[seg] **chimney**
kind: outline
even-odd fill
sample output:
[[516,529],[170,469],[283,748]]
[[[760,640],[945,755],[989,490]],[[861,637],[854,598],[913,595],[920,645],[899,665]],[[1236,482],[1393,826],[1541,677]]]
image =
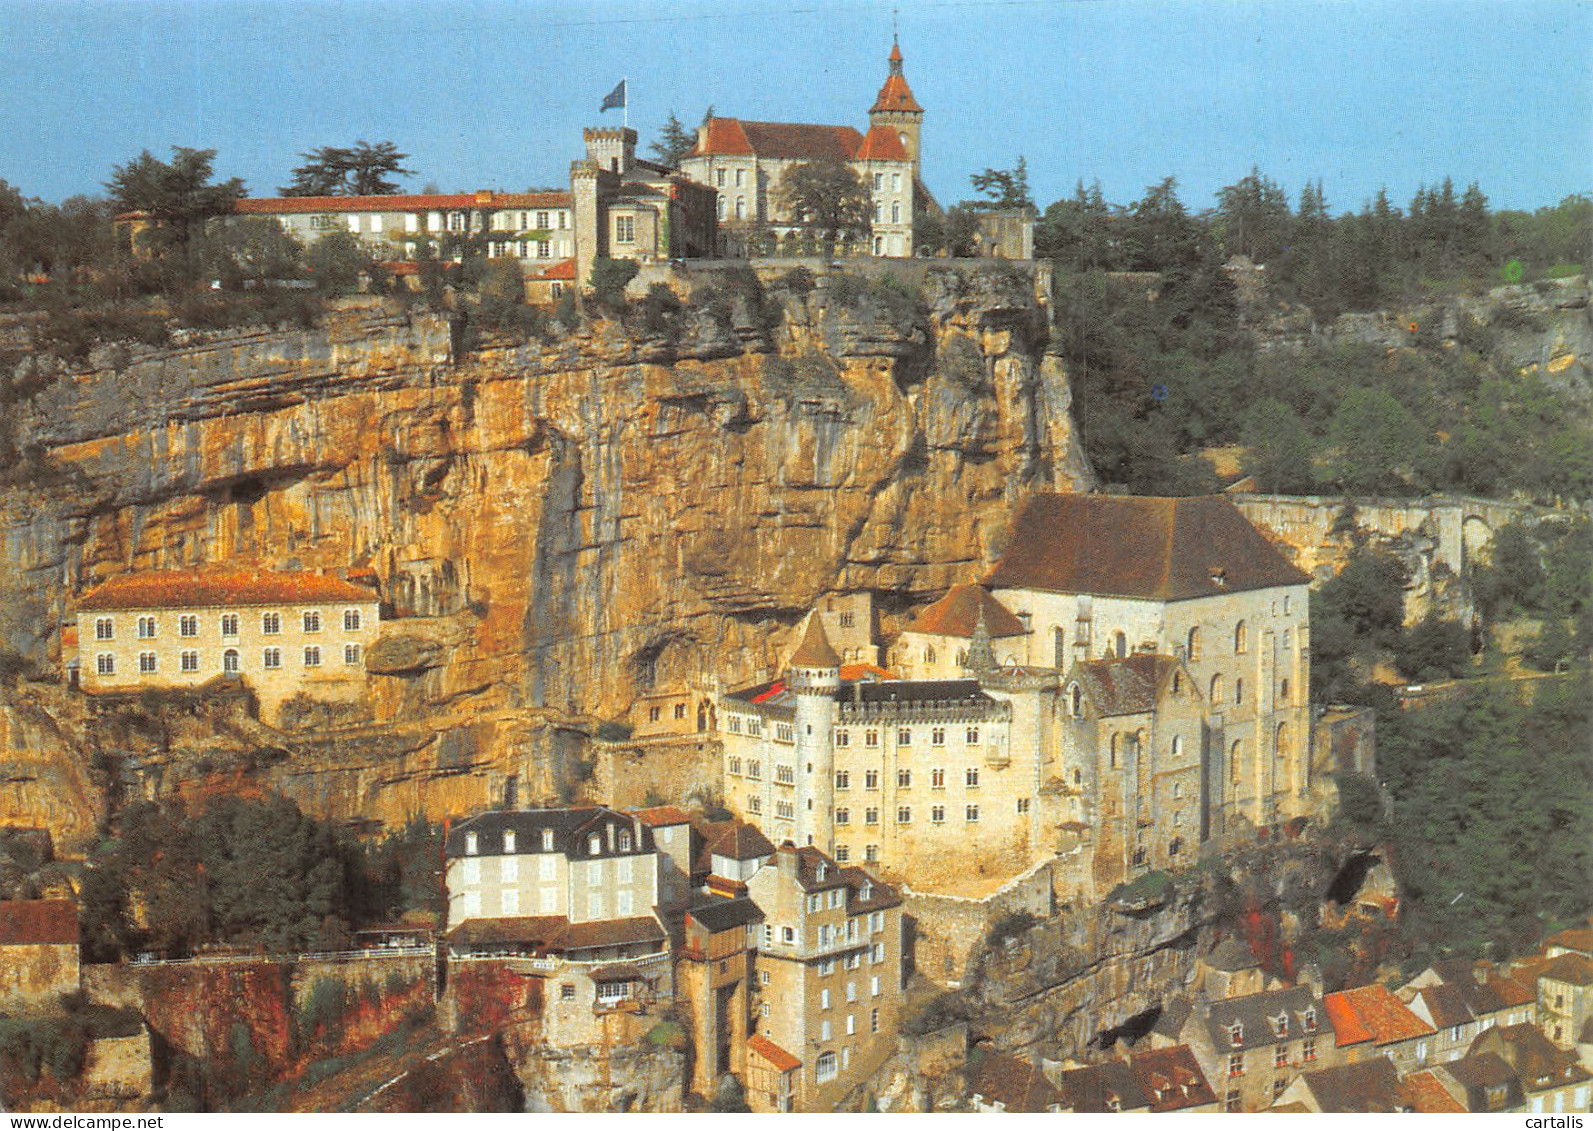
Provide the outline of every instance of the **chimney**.
[[699,151],[703,151],[707,149],[708,129],[708,124],[706,120],[698,126],[697,134],[697,147]]

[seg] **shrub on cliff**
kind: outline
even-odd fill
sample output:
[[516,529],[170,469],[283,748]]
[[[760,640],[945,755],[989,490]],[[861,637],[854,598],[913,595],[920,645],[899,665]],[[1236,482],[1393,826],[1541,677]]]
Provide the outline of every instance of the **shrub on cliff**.
[[639,265],[635,260],[600,257],[594,261],[588,282],[591,289],[591,299],[600,307],[612,312],[623,311],[625,304],[624,288],[639,271]]

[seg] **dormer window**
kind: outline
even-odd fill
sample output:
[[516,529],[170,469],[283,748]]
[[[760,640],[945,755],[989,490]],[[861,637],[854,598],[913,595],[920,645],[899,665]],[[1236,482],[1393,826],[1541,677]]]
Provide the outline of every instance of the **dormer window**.
[[1209,574],[1210,580],[1213,586],[1220,589],[1226,587],[1226,579],[1225,570],[1219,567],[1215,567],[1210,570]]
[[827,865],[821,862],[817,865],[816,878],[818,882],[824,882],[827,876]]
[[1308,1007],[1301,1015],[1301,1021],[1303,1029],[1308,1033],[1316,1031],[1317,1025],[1317,1019],[1314,1007]]
[[467,832],[465,839],[465,851],[467,855],[477,855],[479,850],[478,837],[477,832]]
[[1243,1027],[1242,1023],[1236,1021],[1227,1027],[1227,1031],[1231,1047],[1241,1047],[1243,1043]]
[[622,852],[629,852],[632,848],[632,833],[628,830],[619,831],[618,838],[618,850]]
[[1286,1038],[1288,1034],[1288,1022],[1286,1013],[1281,1013],[1275,1017],[1271,1018],[1274,1034],[1277,1038]]
[[514,830],[505,830],[503,834],[503,853],[513,855],[516,851],[516,835]]
[[543,829],[541,832],[541,847],[543,851],[552,851],[554,847],[554,834],[552,829]]
[[596,834],[592,834],[589,838],[588,843],[589,856],[600,856],[602,844],[600,836]]
[[867,901],[871,899],[872,889],[870,884],[866,882],[859,888],[859,898],[863,901]]

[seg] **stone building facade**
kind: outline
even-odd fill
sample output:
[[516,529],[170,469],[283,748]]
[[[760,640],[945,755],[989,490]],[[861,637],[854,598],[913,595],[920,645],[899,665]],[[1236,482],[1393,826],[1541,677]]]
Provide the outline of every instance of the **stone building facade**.
[[[895,889],[858,868],[844,867],[817,849],[782,845],[747,881],[748,894],[764,915],[756,960],[756,1032],[775,1052],[762,1057],[765,1078],[776,1063],[786,1063],[791,1088],[786,1094],[792,1111],[835,1111],[843,1096],[871,1075],[895,1049],[903,994],[903,935],[900,898]],[[748,1101],[755,1111],[777,1110],[780,1093],[777,1088],[748,1089]]]
[[43,900],[0,900],[0,1013],[58,1012],[61,996],[80,989],[79,930],[76,904],[69,899]]
[[923,112],[906,81],[899,46],[893,45],[887,77],[870,111],[866,134],[848,126],[761,122],[715,117],[700,126],[697,145],[681,162],[681,170],[695,181],[716,190],[721,254],[741,258],[759,250],[759,236],[772,237],[774,248],[784,251],[802,227],[783,199],[782,180],[791,169],[808,162],[835,160],[853,169],[871,195],[872,229],[865,250],[876,256],[907,257],[914,255],[913,224],[915,211],[934,204],[919,180]]
[[1246,823],[1267,825],[1314,809],[1325,783],[1311,778],[1310,748],[1308,580],[1227,499],[1034,495],[1018,511],[1002,559],[984,583],[1029,629],[1027,664],[1064,669],[1076,660],[1147,653],[1179,658],[1203,695],[1207,715],[1200,753],[1214,835]]
[[77,622],[63,632],[63,662],[88,694],[198,687],[218,679],[240,679],[255,693],[265,717],[273,717],[283,702],[301,693],[317,701],[346,702],[360,698],[366,686],[365,655],[380,630],[380,606],[375,592],[337,577],[307,572],[197,570],[148,571],[115,577],[84,593],[77,603]]

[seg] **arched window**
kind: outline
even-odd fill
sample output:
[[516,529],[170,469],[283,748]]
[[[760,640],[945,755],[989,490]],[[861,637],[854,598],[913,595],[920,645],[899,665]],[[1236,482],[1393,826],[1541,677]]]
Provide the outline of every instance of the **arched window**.
[[1181,693],[1181,673],[1175,669],[1172,684],[1172,691],[1175,696]]
[[1199,627],[1194,627],[1189,630],[1187,641],[1187,656],[1190,661],[1198,660],[1200,656],[1200,642]]
[[1239,705],[1243,703],[1244,691],[1244,681],[1241,676],[1240,678],[1236,678],[1234,696],[1233,701],[1235,705]]
[[1235,740],[1231,746],[1230,755],[1230,768],[1231,780],[1236,783],[1242,779],[1242,763],[1243,757],[1242,740]]
[[223,655],[223,671],[229,673],[236,673],[239,669],[239,651],[236,649],[227,649]]
[[1235,654],[1242,654],[1246,652],[1247,646],[1247,629],[1245,621],[1239,621],[1235,628],[1234,635],[1234,650]]
[[1082,716],[1082,694],[1080,686],[1075,682],[1069,688],[1070,709],[1072,716],[1076,718]]
[[1054,666],[1060,670],[1064,665],[1066,652],[1065,645],[1065,633],[1061,627],[1056,627],[1053,634],[1054,642]]
[[1119,631],[1113,635],[1113,644],[1114,652],[1117,658],[1125,658],[1128,652],[1125,632]]
[[1110,768],[1117,768],[1118,764],[1119,748],[1119,743],[1120,735],[1115,733],[1110,738],[1109,764]]
[[1275,733],[1275,749],[1278,756],[1283,757],[1288,755],[1290,744],[1290,737],[1288,725],[1284,723],[1277,726]]
[[901,206],[899,202],[893,202],[891,208],[891,222],[898,225],[901,221]]
[[1171,754],[1175,759],[1180,757],[1182,753],[1182,747],[1181,736],[1175,736],[1172,741],[1171,748]]
[[1223,688],[1223,678],[1220,673],[1212,676],[1210,683],[1209,694],[1210,702],[1214,705],[1222,702]]
[[926,645],[924,652],[924,659],[926,664],[934,664],[936,655],[933,645]]
[[1280,681],[1279,694],[1280,701],[1285,705],[1289,705],[1290,699],[1290,684],[1288,679],[1285,678]]
[[708,719],[707,704],[699,704],[697,715],[697,730],[700,732],[708,730]]
[[1075,785],[1081,784],[1082,780],[1082,771],[1076,767],[1073,772],[1073,780]]
[[745,197],[737,197],[735,204],[735,218],[738,220],[745,218]]

